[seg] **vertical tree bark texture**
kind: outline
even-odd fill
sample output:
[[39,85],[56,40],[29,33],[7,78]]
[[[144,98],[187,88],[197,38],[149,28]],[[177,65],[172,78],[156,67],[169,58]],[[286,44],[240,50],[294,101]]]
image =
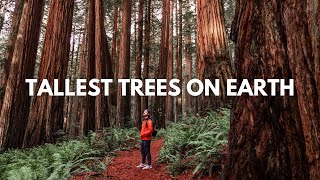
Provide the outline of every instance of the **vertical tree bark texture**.
[[[120,32],[121,34],[120,26],[122,29],[121,25],[122,21],[122,10],[119,6],[119,12],[117,24],[119,31],[118,29],[118,34],[116,46],[117,46],[116,49],[116,58],[117,58],[115,62],[114,61],[115,65],[114,78],[118,78],[119,66],[119,62],[120,46],[121,35]],[[115,102],[117,98],[116,96],[115,100]]]
[[3,148],[17,148],[22,146],[23,138],[26,128],[30,105],[30,98],[26,90],[29,86],[25,83],[25,79],[33,78],[38,43],[40,32],[41,21],[43,12],[44,2],[43,0],[31,0],[24,3],[24,5],[21,22],[18,33],[14,51],[10,68],[10,71],[7,83],[6,90],[0,116],[0,146]]
[[[156,46],[155,30],[153,17],[154,8],[155,7],[151,6],[150,26],[150,60],[148,69],[149,71],[149,77],[147,78],[152,78],[156,79],[156,75],[158,71],[157,65],[159,64],[159,61],[157,61],[155,53],[156,53],[156,51],[155,44]],[[156,121],[157,116],[156,111],[156,96],[151,96],[150,99],[149,107],[147,108],[150,108],[152,112],[153,117]]]
[[[65,132],[68,132],[70,127],[71,122],[70,115],[69,111],[70,111],[72,104],[71,98],[72,97],[69,96],[65,97],[63,113],[64,120],[63,121],[63,128]],[[71,80],[72,82],[72,77],[73,71],[72,73],[74,63],[75,45],[75,41],[76,41],[75,37],[76,35],[75,26],[73,26],[72,31],[72,35],[71,33],[72,39],[72,43],[70,55],[71,55],[70,62],[70,66],[68,61],[68,65],[66,78]]]
[[[74,71],[74,79],[80,79],[84,78],[85,74],[84,76],[83,70],[85,65],[84,55],[86,39],[86,17],[85,19],[85,25],[84,30],[82,34],[82,40],[79,36],[77,55],[78,67],[78,71]],[[69,132],[69,136],[72,138],[78,136],[79,134],[80,136],[81,118],[79,114],[79,107],[81,107],[81,97],[74,97],[74,106],[71,113],[72,113],[71,118],[71,124]],[[80,46],[80,40],[82,41],[81,44]],[[76,69],[76,65],[74,68]]]
[[[89,1],[89,15],[88,38],[88,51],[87,70],[86,74],[87,78],[87,83],[93,78],[100,79],[105,79],[108,73],[112,73],[111,56],[108,47],[104,26],[103,5],[101,0]],[[108,107],[107,98],[101,92],[98,96],[94,97],[90,96],[86,96],[86,112],[84,126],[84,133],[87,134],[89,130],[93,130],[98,131],[105,127],[109,126],[109,122]],[[98,83],[97,85],[103,93],[104,91],[104,86],[102,83]],[[87,84],[88,89],[89,89],[89,84]]]
[[[86,6],[85,19],[83,41],[82,40],[81,51],[80,60],[78,77],[81,79],[86,79],[87,72],[86,74],[87,67],[86,67],[88,59],[88,38],[89,14],[89,1],[87,0],[86,2]],[[87,130],[87,121],[86,117],[87,111],[86,101],[87,101],[86,97],[78,97],[79,99],[79,107],[81,110],[79,113],[80,125],[79,135],[85,135]]]
[[[163,9],[162,14],[162,24],[161,39],[160,56],[158,69],[157,76],[158,79],[166,79],[167,71],[167,62],[169,58],[168,54],[169,52],[169,33],[170,13],[170,2],[166,0],[162,0]],[[161,128],[165,128],[165,105],[166,105],[165,101],[165,97],[156,96],[155,98],[154,105],[154,112],[158,127]]]
[[[138,47],[136,60],[135,67],[135,78],[137,79],[141,79],[141,71],[143,48],[143,22],[144,4],[144,0],[139,0],[138,20]],[[137,93],[134,97],[134,102],[133,115],[135,122],[136,127],[140,130],[141,122],[141,112],[142,114],[141,105],[141,95],[140,97]]]
[[295,80],[297,92],[300,116],[301,118],[306,149],[306,156],[308,160],[309,171],[311,179],[320,179],[320,160],[319,156],[320,148],[319,136],[320,130],[320,113],[318,101],[318,96],[316,82],[312,72],[314,68],[314,59],[312,51],[312,42],[310,34],[307,33],[306,29],[309,28],[305,25],[306,19],[306,6],[304,1],[292,0],[284,4],[284,10],[283,14],[285,31],[288,32],[286,40],[287,42],[287,53],[289,60],[290,69]]
[[[174,8],[174,4],[173,0],[170,0],[170,7],[169,30],[169,38],[168,36],[169,42],[168,53],[167,68],[167,72],[166,76],[167,82],[167,91],[169,91],[173,89],[170,87],[168,82],[172,79],[173,79],[173,60],[174,54],[173,56],[174,49],[174,45],[173,41],[174,41],[173,37],[174,25],[173,18],[174,20],[173,12]],[[170,95],[166,96],[165,116],[165,120],[168,121],[174,121],[174,113],[173,100],[173,96],[168,96]]]
[[[149,66],[151,45],[150,41],[150,37],[151,19],[151,0],[148,0],[147,3],[147,10],[145,20],[145,46],[143,72],[143,80],[148,79],[149,77]],[[147,96],[143,96],[142,98],[141,96],[141,107],[142,111],[148,108],[149,109],[151,108],[149,107],[148,106],[148,98]]]
[[[71,98],[73,99],[71,105],[69,112],[69,126],[66,131],[70,138],[71,137],[72,138],[77,136],[79,135],[79,131],[80,123],[78,115],[79,105],[79,97],[76,96],[76,97]],[[81,47],[82,45],[81,46],[83,39],[83,33],[81,29],[78,34],[79,34],[78,38],[76,54],[75,57],[76,57],[74,66],[72,67],[73,69],[71,80],[75,81],[79,77],[77,74],[79,71],[76,70],[79,69],[80,63],[79,63]],[[76,83],[74,82],[72,86],[72,89],[76,89]],[[72,106],[73,104],[73,108]]]
[[206,98],[203,93],[199,98],[199,105],[200,111],[209,110],[218,107],[225,106],[227,102],[226,91],[226,79],[231,78],[231,64],[229,52],[228,43],[226,35],[225,22],[223,15],[223,4],[221,0],[215,0],[211,1],[207,0],[197,0],[197,40],[198,68],[198,77],[203,83],[205,79],[210,79],[212,82],[215,79],[220,79],[221,92],[220,96],[216,97],[212,95]]
[[119,33],[118,26],[119,9],[119,7],[117,6],[115,6],[114,13],[114,17],[113,21],[114,19],[113,26],[113,31],[112,48],[112,60],[114,63],[114,70],[112,71],[116,72],[116,62],[118,61],[117,58],[117,45]]
[[[104,25],[104,15],[103,0],[96,0],[95,3],[96,14],[95,37],[95,55],[96,67],[95,78],[100,79],[105,79],[109,76],[108,78],[112,78],[112,66],[111,62],[112,62],[107,41]],[[103,127],[109,127],[109,118],[108,109],[107,98],[104,93],[100,93],[96,98],[96,103],[95,107],[96,111],[95,119],[96,117],[95,130],[102,130]],[[101,92],[104,92],[104,85],[101,83],[99,83],[98,86],[101,90]]]
[[[53,87],[54,78],[59,80],[59,91],[64,92],[64,79],[66,79],[67,73],[70,48],[70,42],[72,27],[72,20],[74,4],[74,0],[58,1],[60,0],[51,0],[50,10],[42,55],[38,78],[38,82],[42,82],[46,78],[49,82],[51,87]],[[43,94],[40,96],[35,96],[34,99],[32,108],[29,117],[28,126],[24,140],[24,147],[32,147],[47,142],[52,142],[54,133],[63,128],[63,113],[64,97],[50,96],[47,94]],[[41,83],[37,83],[36,88],[36,92],[38,91]]]
[[[192,76],[192,63],[191,46],[191,38],[189,33],[186,33],[185,40],[185,59],[186,63],[185,68],[185,82],[189,82],[191,80]],[[191,96],[188,92],[187,94],[187,89],[185,89],[185,103],[186,113],[189,114],[193,111],[192,110]]]
[[[179,18],[179,4],[178,0],[176,0],[175,3],[175,28],[176,32],[175,41],[176,39],[175,47],[176,51],[175,52],[175,63],[176,67],[175,72],[175,78],[179,79],[181,83],[181,81],[183,80],[178,78],[179,70],[178,71],[179,65],[179,36],[180,38],[179,30],[180,32],[179,25],[180,27]],[[174,106],[175,112],[174,110],[175,114],[174,115],[175,121],[179,118],[178,111],[178,105],[179,97],[175,97],[175,102]],[[182,95],[183,91],[182,90],[180,94]]]
[[[292,0],[283,2],[279,0],[270,2],[266,0],[258,1],[244,1],[236,0],[236,16],[233,23],[232,37],[236,42],[235,62],[238,80],[249,79],[251,84],[254,78],[271,79],[275,78],[286,79],[295,79],[296,96],[292,97],[264,97],[260,96],[254,97],[243,96],[235,98],[233,105],[230,126],[228,155],[222,175],[222,179],[236,179],[240,177],[252,179],[320,179],[319,140],[319,114],[318,97],[314,78],[312,71],[311,61],[313,61],[311,40],[308,28],[307,20],[306,1]],[[281,91],[277,88],[277,94]]]
[[[192,56],[191,35],[192,31],[190,30],[186,30],[185,33],[185,82],[189,82],[192,78]],[[185,88],[185,103],[186,113],[187,115],[192,113],[192,109],[193,110],[196,108],[192,107],[192,99],[191,95],[187,92],[186,86]],[[186,17],[185,18],[185,27],[189,27],[191,24],[190,19]]]
[[[182,53],[183,55],[182,48],[183,48],[182,45],[182,0],[179,0],[179,8],[177,14],[177,28],[179,33],[177,33],[178,39],[177,43],[178,45],[178,51],[177,49],[178,56],[176,64],[177,67],[176,72],[176,76],[180,81],[180,83],[178,85],[179,88],[182,89],[182,84],[183,80],[182,73]],[[180,94],[177,98],[176,105],[176,118],[178,118],[182,116],[182,100],[183,102],[182,95],[183,95],[181,92]],[[177,6],[178,8],[178,3]]]
[[6,51],[5,52],[5,57],[3,60],[4,68],[3,66],[3,71],[1,76],[0,85],[0,99],[1,97],[0,105],[0,109],[2,105],[3,96],[4,98],[5,89],[9,74],[10,70],[10,67],[14,51],[16,41],[20,23],[23,10],[24,0],[18,0],[16,1],[15,2],[15,8],[13,13],[12,22]]
[[318,33],[316,37],[317,39],[317,45],[316,50],[318,53],[318,57],[316,58],[315,59],[317,63],[316,75],[318,94],[319,98],[318,103],[320,106],[320,0],[317,1],[318,6],[317,13],[316,18],[317,16],[316,26],[318,29]]
[[[89,11],[88,32],[88,52],[86,68],[86,75],[87,81],[88,82],[95,77],[95,71],[94,71],[96,66],[95,63],[95,1],[89,1]],[[88,134],[89,130],[95,130],[95,97],[91,96],[86,96],[85,111],[85,113],[84,134]],[[87,83],[87,91],[89,91],[89,84]]]
[[[130,43],[131,21],[131,4],[132,4],[131,0],[124,0],[123,3],[122,27],[121,39],[120,44],[119,65],[118,79],[128,79],[130,75],[130,65],[129,67],[130,61]],[[122,88],[120,83],[118,86],[117,105],[117,107],[116,126],[121,127],[119,126],[127,125],[130,120],[130,96],[122,96]],[[128,87],[127,90],[129,89]]]
[[315,61],[313,62],[311,62],[315,64],[314,74],[316,75],[317,74],[316,69],[319,63],[317,60],[319,56],[319,51],[317,50],[318,44],[318,39],[317,37],[319,33],[319,26],[317,26],[317,14],[319,11],[319,7],[318,0],[307,0],[307,13],[309,29],[309,32],[311,36],[312,40],[312,46],[314,54]]

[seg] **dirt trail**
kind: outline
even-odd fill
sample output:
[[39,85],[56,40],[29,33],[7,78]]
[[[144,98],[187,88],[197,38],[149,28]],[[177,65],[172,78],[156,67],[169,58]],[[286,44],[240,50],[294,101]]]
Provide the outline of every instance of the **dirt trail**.
[[[135,167],[141,162],[141,156],[140,149],[136,148],[129,151],[121,151],[117,152],[117,156],[113,160],[104,173],[104,176],[109,179],[116,180],[163,180],[178,179],[185,180],[192,179],[191,172],[179,175],[179,176],[174,178],[169,175],[166,169],[166,164],[157,164],[156,159],[158,158],[159,152],[163,144],[164,140],[159,138],[158,140],[152,141],[151,145],[152,165],[152,169],[148,170],[144,170]],[[106,178],[98,178],[88,177],[89,175],[88,173],[86,176],[76,177],[76,180],[81,180],[90,179],[101,180]],[[201,178],[204,179],[210,179],[208,178]]]
[[138,180],[142,179],[146,180],[151,179],[155,180],[156,179],[172,179],[169,174],[165,173],[167,172],[165,165],[160,165],[155,162],[158,156],[158,155],[163,143],[163,139],[159,139],[152,142],[151,145],[152,165],[152,169],[148,170],[143,170],[135,167],[141,162],[141,156],[140,149],[134,149],[130,151],[120,151],[117,153],[118,155],[108,167],[106,172],[107,176],[111,179],[116,179],[131,180],[133,179]]

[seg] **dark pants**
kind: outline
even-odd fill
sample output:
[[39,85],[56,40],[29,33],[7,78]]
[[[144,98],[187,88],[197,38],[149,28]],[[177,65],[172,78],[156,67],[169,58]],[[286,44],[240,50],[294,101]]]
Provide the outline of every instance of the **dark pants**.
[[145,163],[147,157],[148,163],[148,165],[151,165],[151,159],[150,148],[151,140],[142,140],[141,145],[142,162],[143,163]]

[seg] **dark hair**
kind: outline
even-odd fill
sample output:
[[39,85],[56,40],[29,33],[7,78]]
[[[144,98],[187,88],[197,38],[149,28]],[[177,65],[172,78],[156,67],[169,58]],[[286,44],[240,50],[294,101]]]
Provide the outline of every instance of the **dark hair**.
[[143,111],[147,111],[150,116],[150,110],[148,109],[146,109]]

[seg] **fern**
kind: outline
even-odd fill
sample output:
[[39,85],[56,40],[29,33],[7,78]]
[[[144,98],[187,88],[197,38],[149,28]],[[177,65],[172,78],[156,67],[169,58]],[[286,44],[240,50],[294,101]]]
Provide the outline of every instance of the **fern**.
[[119,149],[130,148],[130,146],[134,146],[134,142],[137,142],[139,138],[139,133],[134,129],[116,129],[108,128],[103,131],[102,136],[98,138],[95,133],[91,133],[86,137],[59,143],[57,144],[48,144],[31,149],[21,150],[10,150],[0,155],[0,179],[16,180],[49,179],[55,180],[56,179],[66,179],[73,174],[87,172],[101,172],[105,170],[107,165],[111,160],[104,161],[106,156],[115,156],[115,151]]
[[220,165],[221,157],[221,151],[224,145],[227,144],[227,135],[229,127],[229,119],[230,111],[227,109],[222,109],[216,112],[211,112],[207,117],[203,118],[190,117],[190,118],[179,120],[178,123],[173,124],[173,123],[168,126],[165,138],[166,139],[163,147],[160,152],[158,162],[169,163],[168,170],[172,175],[176,175],[184,171],[186,167],[194,167],[193,175],[198,173],[201,175],[212,172],[213,167]]

